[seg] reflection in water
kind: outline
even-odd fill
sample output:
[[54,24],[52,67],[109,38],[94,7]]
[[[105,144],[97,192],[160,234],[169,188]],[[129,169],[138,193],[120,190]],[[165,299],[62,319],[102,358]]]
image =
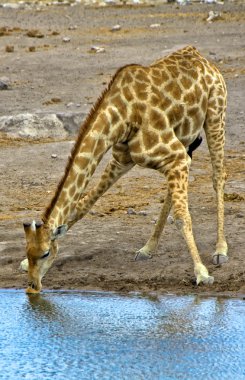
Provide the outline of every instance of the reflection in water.
[[123,296],[111,293],[82,292],[52,292],[41,295],[26,295],[22,292],[1,291],[0,304],[1,321],[0,340],[0,368],[2,368],[0,378],[4,380],[23,379],[46,380],[55,379],[59,380],[128,379],[157,379],[161,380],[176,379],[237,379],[245,379],[244,354],[245,350],[244,301],[231,299],[169,296],[158,298],[154,296],[145,297],[138,295]]

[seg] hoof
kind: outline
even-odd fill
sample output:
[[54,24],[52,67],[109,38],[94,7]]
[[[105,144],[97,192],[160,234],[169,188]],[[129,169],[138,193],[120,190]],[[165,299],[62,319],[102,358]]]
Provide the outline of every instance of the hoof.
[[137,250],[135,257],[135,261],[140,261],[147,260],[152,258],[152,255],[149,254],[145,252],[143,252],[139,250],[138,252]]
[[202,283],[206,285],[212,285],[214,281],[214,277],[210,276],[207,269],[203,264],[199,263],[196,267],[194,273],[195,271],[196,279],[196,283],[198,286],[201,282]]
[[214,281],[214,277],[213,276],[209,276],[206,278],[202,279],[202,283],[205,285],[212,285]]
[[201,276],[197,276],[196,283],[198,285],[202,283],[202,284],[207,285],[212,285],[214,281],[214,277],[213,276],[209,276],[205,277],[200,275]]
[[216,265],[220,265],[226,263],[228,261],[228,257],[227,255],[215,253],[213,256],[213,264]]

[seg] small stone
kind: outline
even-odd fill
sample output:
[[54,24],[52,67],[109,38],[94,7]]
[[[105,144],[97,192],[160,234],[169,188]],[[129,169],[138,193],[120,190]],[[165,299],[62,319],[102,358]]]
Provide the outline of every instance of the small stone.
[[2,76],[1,78],[0,76],[0,81],[1,81],[8,85],[10,84],[10,78],[6,76]]
[[135,210],[132,208],[128,208],[127,213],[129,215],[136,215],[137,214]]
[[212,11],[211,12],[210,10],[209,15],[206,21],[210,22],[210,23],[215,20],[219,18],[220,17],[220,13]]
[[186,5],[190,4],[190,0],[177,0],[177,3],[180,5]]
[[101,53],[105,52],[105,48],[97,46],[92,46],[90,49],[91,52],[96,53]]
[[155,29],[161,27],[161,24],[155,23],[156,24],[152,24],[151,23],[150,28]]
[[36,50],[35,46],[30,46],[28,50],[30,51],[28,52],[35,52]]
[[66,104],[66,107],[69,108],[75,105],[74,104],[73,102],[70,102]]
[[57,154],[53,154],[52,153],[51,158],[55,158],[53,159],[57,158]]
[[114,25],[110,30],[113,32],[121,30],[121,26],[118,24],[116,25]]
[[174,219],[170,214],[167,218],[167,223],[170,224],[174,224]]
[[139,211],[138,214],[138,215],[147,216],[148,214],[146,211],[142,210],[143,211]]
[[0,90],[7,90],[9,88],[7,83],[3,82],[5,81],[0,80]]
[[72,25],[68,27],[68,30],[76,30],[78,28],[77,25]]
[[70,42],[71,38],[70,40],[70,37],[64,37],[63,40],[63,42],[67,43]]
[[20,8],[20,4],[18,4],[6,3],[1,6],[4,8],[16,9]]

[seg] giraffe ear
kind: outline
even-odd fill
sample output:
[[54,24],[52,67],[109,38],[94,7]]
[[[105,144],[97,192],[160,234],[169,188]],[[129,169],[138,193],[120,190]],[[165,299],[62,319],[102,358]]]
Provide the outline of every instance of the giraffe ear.
[[56,239],[61,237],[65,235],[68,229],[68,225],[66,224],[65,224],[58,226],[52,233],[51,240],[56,240]]

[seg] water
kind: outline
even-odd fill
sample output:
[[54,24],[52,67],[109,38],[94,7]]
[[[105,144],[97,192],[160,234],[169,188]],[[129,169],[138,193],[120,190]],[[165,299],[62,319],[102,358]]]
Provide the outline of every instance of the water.
[[165,296],[158,298],[133,295],[125,296],[110,293],[88,292],[52,292],[44,293],[40,296],[26,296],[23,291],[11,291],[1,290],[0,295],[0,380],[19,380],[23,379],[42,380],[95,380],[139,380],[208,379],[236,380],[245,379],[245,301],[238,299],[202,298],[195,296]]

